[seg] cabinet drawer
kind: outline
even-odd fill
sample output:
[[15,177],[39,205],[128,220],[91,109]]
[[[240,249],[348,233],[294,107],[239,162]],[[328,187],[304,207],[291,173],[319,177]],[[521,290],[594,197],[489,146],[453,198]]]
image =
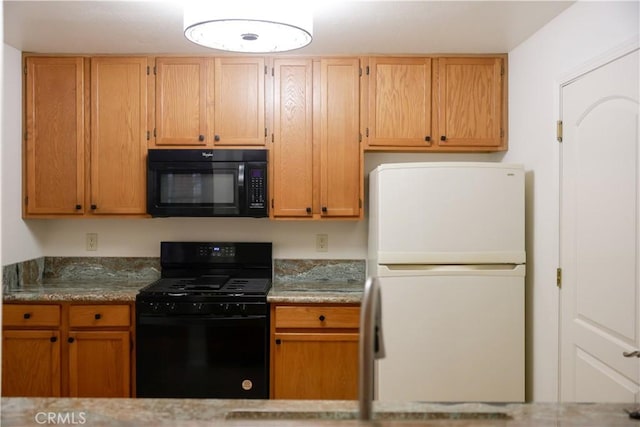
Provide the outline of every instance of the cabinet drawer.
[[3,323],[4,327],[13,326],[54,327],[60,326],[60,305],[43,305],[3,304]]
[[321,306],[277,306],[275,309],[275,328],[359,328],[359,307]]
[[69,323],[70,327],[99,327],[130,326],[130,309],[129,305],[72,305],[69,309]]

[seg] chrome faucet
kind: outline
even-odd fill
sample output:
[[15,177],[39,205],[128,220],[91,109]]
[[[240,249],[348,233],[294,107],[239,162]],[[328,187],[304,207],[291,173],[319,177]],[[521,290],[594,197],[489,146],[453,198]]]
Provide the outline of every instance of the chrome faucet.
[[370,420],[372,416],[372,402],[374,398],[374,359],[379,359],[385,356],[384,346],[382,332],[382,313],[380,295],[381,294],[378,278],[374,277],[368,277],[365,283],[363,298],[361,303],[360,324],[359,363],[359,420]]

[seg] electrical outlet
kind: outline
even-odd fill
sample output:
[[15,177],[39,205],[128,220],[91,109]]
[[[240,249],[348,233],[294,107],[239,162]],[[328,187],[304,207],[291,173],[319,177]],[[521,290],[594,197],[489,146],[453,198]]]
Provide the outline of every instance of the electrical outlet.
[[96,233],[86,233],[86,250],[89,251],[97,251],[98,247],[98,234]]
[[319,252],[328,252],[328,235],[326,234],[317,234],[316,237],[316,251]]

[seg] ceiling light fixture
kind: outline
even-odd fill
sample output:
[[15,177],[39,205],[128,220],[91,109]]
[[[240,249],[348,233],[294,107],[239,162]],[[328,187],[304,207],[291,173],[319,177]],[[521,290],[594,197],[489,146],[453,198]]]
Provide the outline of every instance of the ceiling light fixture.
[[246,53],[267,53],[288,51],[301,48],[309,44],[312,39],[312,14],[308,3],[303,1],[247,1],[234,0],[222,2],[212,1],[190,2],[184,5],[184,33],[187,39],[197,44],[214,49]]

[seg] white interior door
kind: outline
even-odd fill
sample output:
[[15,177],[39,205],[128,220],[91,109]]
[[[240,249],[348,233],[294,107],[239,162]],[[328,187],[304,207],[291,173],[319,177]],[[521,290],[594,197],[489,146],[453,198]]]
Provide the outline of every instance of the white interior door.
[[561,401],[638,402],[640,398],[640,358],[623,355],[640,349],[639,224],[639,163],[638,49],[587,73],[562,87],[561,100],[564,135],[561,146],[560,263],[562,270],[562,284],[560,300],[560,396]]

